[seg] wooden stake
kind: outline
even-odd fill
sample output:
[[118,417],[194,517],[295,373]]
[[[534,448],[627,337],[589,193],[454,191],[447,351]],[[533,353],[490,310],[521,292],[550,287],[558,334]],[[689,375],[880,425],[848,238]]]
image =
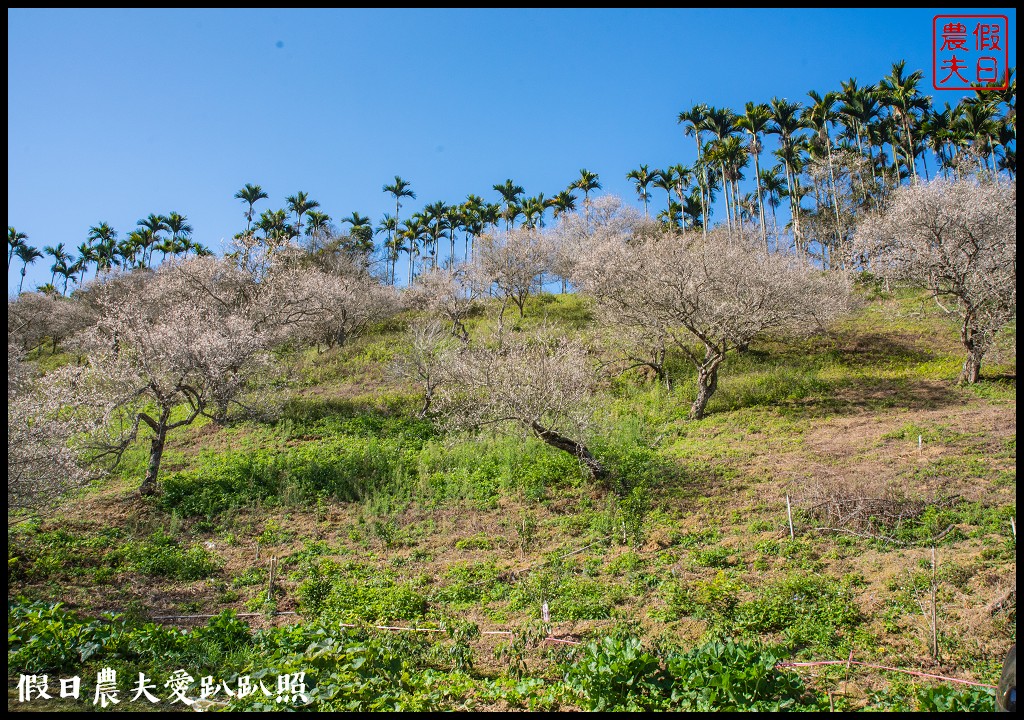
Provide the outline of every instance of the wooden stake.
[[787,514],[788,520],[791,540],[795,539],[792,517],[790,499],[788,493],[786,494]]
[[273,596],[273,590],[275,575],[276,561],[276,557],[271,557],[269,567],[269,579],[267,600],[272,602]]
[[1013,535],[1015,541],[1016,539],[1016,534],[1015,521],[1012,517],[1010,520],[1011,528]]
[[933,658],[937,661],[939,656],[938,652],[937,631],[936,593],[936,562],[935,549],[933,545],[931,550],[932,556],[931,610],[932,638],[932,642]]

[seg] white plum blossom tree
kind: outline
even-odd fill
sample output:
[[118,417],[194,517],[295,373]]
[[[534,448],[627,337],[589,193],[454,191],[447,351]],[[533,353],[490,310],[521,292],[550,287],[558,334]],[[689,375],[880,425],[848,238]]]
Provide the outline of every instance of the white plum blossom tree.
[[734,232],[732,236],[719,230],[703,234],[672,231],[656,232],[643,224],[632,231],[597,234],[575,263],[574,284],[594,296],[602,313],[611,322],[631,329],[656,348],[666,340],[686,357],[697,369],[697,395],[688,414],[691,419],[703,418],[708,401],[717,389],[719,369],[728,353],[744,347],[767,331],[812,332],[826,325],[848,308],[850,295],[849,279],[845,274],[824,273],[792,255],[767,252],[752,232]]
[[521,227],[501,233],[481,236],[478,241],[474,263],[474,278],[481,288],[493,288],[502,299],[501,317],[503,317],[507,302],[511,301],[518,308],[520,317],[524,317],[524,304],[529,295],[541,287],[543,275],[551,268],[552,260],[551,247],[546,234],[535,228]]
[[953,181],[942,179],[896,188],[885,210],[859,224],[856,238],[859,250],[870,259],[872,269],[880,276],[927,289],[942,309],[958,320],[960,339],[967,353],[958,381],[969,384],[977,382],[986,352],[991,348],[1000,329],[1016,316],[1016,183],[1001,179],[968,177]]
[[97,475],[82,462],[78,442],[101,424],[110,408],[102,404],[93,405],[91,396],[67,392],[80,382],[83,369],[75,366],[67,366],[42,377],[37,376],[31,363],[25,362],[22,348],[8,343],[8,509],[38,511],[51,505],[69,491],[81,486]]
[[472,342],[451,354],[445,379],[436,390],[436,402],[441,413],[456,427],[476,429],[488,425],[518,425],[528,430],[545,443],[575,456],[595,479],[608,478],[609,472],[582,441],[591,418],[591,404],[595,375],[587,350],[579,341],[561,337],[548,337],[543,330],[532,335],[501,334],[487,342]]
[[429,271],[418,278],[417,284],[407,291],[410,304],[415,307],[423,309],[451,323],[451,336],[458,336],[465,342],[470,338],[464,322],[474,308],[479,298],[479,285],[473,279],[470,266],[461,264],[451,268],[440,268]]
[[213,417],[212,411],[236,397],[256,370],[265,363],[269,335],[258,323],[264,314],[252,308],[252,294],[247,292],[236,267],[226,260],[204,257],[168,264],[151,274],[129,276],[126,282],[115,280],[93,287],[93,300],[98,310],[98,321],[77,338],[76,347],[85,363],[66,390],[69,397],[95,398],[91,404],[108,406],[105,434],[92,445],[94,459],[119,456],[143,432],[149,440],[149,463],[139,491],[143,494],[157,493],[160,466],[169,432],[194,422],[201,414]]
[[438,319],[429,319],[424,322],[419,322],[410,327],[407,337],[408,345],[396,358],[391,367],[392,373],[398,378],[415,382],[419,385],[423,393],[423,405],[419,413],[420,418],[425,418],[430,410],[436,389],[448,379],[451,369],[451,363],[455,350],[455,341],[451,332]]

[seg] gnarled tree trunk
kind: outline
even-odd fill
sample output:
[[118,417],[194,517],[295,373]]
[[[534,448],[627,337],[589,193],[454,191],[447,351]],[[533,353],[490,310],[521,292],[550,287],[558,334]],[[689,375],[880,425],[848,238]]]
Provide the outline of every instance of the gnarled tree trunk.
[[717,389],[717,370],[724,356],[717,354],[712,355],[709,353],[704,362],[698,369],[698,391],[697,396],[691,407],[688,418],[692,420],[698,420],[704,417],[707,402]]
[[587,468],[594,479],[602,480],[610,476],[610,472],[596,459],[584,445],[553,430],[545,428],[536,421],[532,421],[531,427],[537,436],[547,444],[555,448],[571,454],[579,459]]
[[968,353],[958,380],[958,384],[974,384],[979,380],[982,361],[984,353],[984,348],[979,346],[976,337],[976,332],[968,323],[964,323],[961,328],[961,340]]
[[151,441],[150,455],[146,473],[139,493],[144,496],[156,495],[158,491],[157,479],[164,449],[168,427],[168,422],[170,415],[170,408],[164,408],[158,420],[155,421],[147,415],[143,414],[139,416],[154,430],[154,435]]

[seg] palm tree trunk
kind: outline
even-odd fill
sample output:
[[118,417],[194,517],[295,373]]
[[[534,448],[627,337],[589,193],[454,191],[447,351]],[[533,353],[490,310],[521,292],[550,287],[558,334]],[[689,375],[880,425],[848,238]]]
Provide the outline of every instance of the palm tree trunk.
[[903,124],[907,135],[907,143],[909,152],[908,156],[910,163],[913,181],[916,185],[918,179],[916,171],[916,155],[914,151],[913,144],[912,134],[907,117],[908,113],[904,112],[902,115]]
[[793,184],[795,197],[792,199],[795,224],[794,232],[805,255],[807,254],[808,250],[806,241],[802,234],[801,207],[802,194],[800,192],[797,175],[793,171]]
[[784,161],[786,174],[787,186],[791,208],[791,221],[793,229],[793,236],[794,246],[798,253],[801,251],[799,239],[798,228],[799,221],[795,207],[795,189],[791,177],[790,165],[787,158]]
[[[878,179],[876,175],[876,171],[873,154],[873,144],[868,134],[866,139],[868,147],[869,162],[873,179],[873,183],[877,185]],[[883,175],[882,182],[882,187],[883,193],[885,188],[884,177]]]
[[741,217],[742,219],[739,197],[740,197],[739,192],[738,181],[734,179],[731,181],[733,189],[733,195],[735,219],[736,228],[738,233],[740,232],[742,226]]
[[726,178],[724,164],[724,162],[720,162],[720,167],[723,187],[727,208],[727,219],[729,235],[732,236],[733,227],[732,218],[732,214],[729,195],[730,193],[729,182]]
[[769,203],[771,208],[773,221],[773,234],[776,240],[776,251],[778,248],[778,228],[776,211],[776,207],[775,203],[771,202],[771,198],[769,198],[770,202]]
[[893,168],[895,176],[895,186],[897,187],[901,184],[901,180],[899,167],[898,150],[897,142],[894,138],[890,143],[893,151]]
[[[760,172],[759,169],[759,152],[754,152],[756,184],[759,213],[759,218],[765,252],[768,253],[768,243],[767,239],[765,217],[764,213]],[[756,135],[754,135],[756,149],[758,147]]]
[[832,197],[836,223],[836,246],[838,246],[843,236],[838,201],[838,192],[835,181],[831,151],[831,141],[826,124],[825,133],[826,131],[826,144],[828,156]]
[[[702,213],[702,221],[703,233],[706,238],[707,232],[707,207],[705,202],[704,185],[704,171],[702,159],[701,146],[699,132],[694,131],[697,148],[697,168],[695,168],[698,173],[698,185],[700,194]],[[669,208],[669,213],[671,216],[671,208]]]
[[[863,147],[859,124],[855,119],[853,125],[855,132],[858,149],[859,158],[863,156]],[[862,194],[866,195],[866,189],[862,173],[858,170],[858,179],[861,189]]]

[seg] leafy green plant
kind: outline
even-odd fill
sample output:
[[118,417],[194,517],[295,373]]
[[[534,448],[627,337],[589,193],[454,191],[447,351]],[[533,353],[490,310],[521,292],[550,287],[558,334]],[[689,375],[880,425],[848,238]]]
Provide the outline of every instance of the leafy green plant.
[[953,687],[945,685],[920,687],[916,694],[917,710],[924,712],[991,712],[995,710],[995,699],[991,692],[981,688],[967,687]]
[[755,643],[738,643],[728,639],[724,642],[712,642],[684,654],[671,655],[667,661],[671,685],[671,702],[673,709],[696,711],[774,711],[804,708],[817,709],[808,694],[801,679],[794,673],[777,668],[781,655],[772,649]]
[[694,549],[691,553],[691,559],[694,564],[700,567],[719,568],[728,568],[735,564],[732,551],[728,548],[717,546],[712,547]]
[[109,621],[99,620],[83,621],[76,615],[65,610],[61,603],[37,603],[25,605],[9,603],[8,612],[9,639],[8,644],[8,663],[10,668],[33,672],[47,672],[75,666],[85,662],[98,653],[116,631]]
[[590,710],[601,711],[644,711],[664,709],[666,702],[666,690],[669,680],[659,659],[643,648],[639,639],[608,636],[602,640],[589,642],[569,665],[565,675],[565,684],[578,695],[583,706]]
[[441,623],[441,629],[445,632],[446,642],[438,646],[451,661],[455,670],[467,672],[472,671],[474,662],[471,642],[480,636],[479,626],[473,623],[453,618],[444,618]]
[[191,633],[192,639],[211,641],[221,648],[228,651],[234,651],[252,644],[252,636],[249,626],[238,618],[235,610],[226,610],[209,620],[206,626],[197,628]]
[[315,616],[321,612],[327,599],[330,595],[333,588],[333,583],[338,571],[337,564],[330,560],[323,559],[309,563],[306,569],[306,576],[300,584],[297,591],[300,610],[305,614]]
[[311,569],[310,575],[300,586],[300,607],[311,616],[351,623],[381,623],[422,618],[426,613],[428,604],[425,596],[412,587],[410,583],[397,584],[385,577],[374,578],[331,577],[330,564],[319,565],[319,570]]

